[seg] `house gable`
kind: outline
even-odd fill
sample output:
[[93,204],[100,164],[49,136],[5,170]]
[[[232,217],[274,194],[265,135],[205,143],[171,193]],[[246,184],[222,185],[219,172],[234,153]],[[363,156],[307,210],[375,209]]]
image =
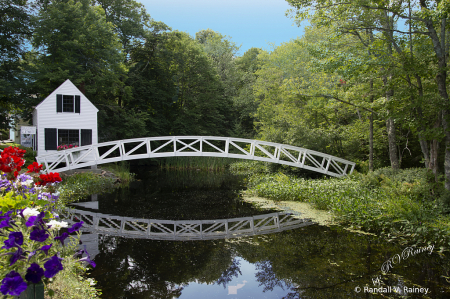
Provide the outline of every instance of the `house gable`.
[[[81,109],[85,108],[90,110],[91,109],[95,109],[96,113],[98,110],[87,97],[85,97],[83,93],[68,79],[63,83],[48,96],[34,108],[38,111],[44,107],[47,109],[49,105],[55,105],[55,113],[57,108],[58,95],[62,96],[67,95],[76,97],[78,96],[80,100],[80,113],[81,113]],[[88,105],[85,107],[81,107],[83,105]]]

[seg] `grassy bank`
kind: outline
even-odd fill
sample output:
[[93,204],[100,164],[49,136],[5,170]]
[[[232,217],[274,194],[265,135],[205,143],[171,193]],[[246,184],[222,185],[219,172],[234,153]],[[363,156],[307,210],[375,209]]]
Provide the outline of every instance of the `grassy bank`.
[[318,209],[331,211],[338,222],[354,228],[379,234],[391,241],[397,241],[402,244],[433,244],[447,249],[450,244],[450,234],[449,193],[444,190],[441,184],[433,183],[433,176],[424,169],[408,169],[395,172],[388,168],[381,169],[367,175],[357,174],[344,178],[330,178],[310,180],[280,173],[272,174],[265,171],[260,172],[266,168],[254,162],[241,162],[231,167],[232,172],[246,173],[244,169],[248,168],[248,193],[274,200],[283,200],[307,202],[311,203]]
[[93,194],[98,194],[103,193],[110,190],[115,187],[114,183],[115,179],[108,177],[103,177],[100,175],[89,172],[85,172],[83,173],[76,173],[72,175],[68,176],[63,176],[63,180],[58,187],[58,191],[60,192],[60,196],[61,204],[66,205],[64,204],[77,201],[85,197],[89,196]]
[[128,162],[124,161],[119,161],[121,162],[105,164],[101,166],[101,169],[103,169],[107,171],[112,172],[117,179],[123,184],[126,184],[134,180],[135,174],[130,172],[130,165]]
[[107,192],[114,188],[122,186],[127,184],[134,179],[134,174],[129,172],[129,165],[125,163],[119,163],[115,164],[109,164],[101,168],[111,173],[112,174],[106,176],[89,172],[78,173],[68,176],[63,176],[63,180],[60,184],[58,190],[60,193],[60,200],[65,204],[76,201],[93,194],[99,194]]

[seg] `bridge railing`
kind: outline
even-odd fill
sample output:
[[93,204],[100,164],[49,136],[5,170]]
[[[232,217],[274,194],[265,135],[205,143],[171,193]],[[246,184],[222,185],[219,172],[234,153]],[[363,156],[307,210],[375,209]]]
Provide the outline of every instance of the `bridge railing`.
[[227,137],[203,136],[163,136],[112,141],[98,144],[79,147],[38,156],[37,161],[44,165],[46,171],[63,171],[125,160],[167,157],[184,156],[198,156],[221,157],[255,160],[282,164],[302,168],[337,177],[349,174],[354,170],[355,163],[334,156],[311,150],[294,146],[264,141]]
[[299,218],[300,216],[282,212],[246,217],[228,219],[206,220],[171,220],[141,219],[130,217],[123,217],[74,209],[68,209],[61,213],[61,216],[71,224],[81,221],[84,222],[82,230],[97,233],[104,233],[110,235],[114,235],[131,238],[142,238],[162,240],[194,240],[235,238],[247,236],[274,233],[306,226],[314,224],[311,220]]

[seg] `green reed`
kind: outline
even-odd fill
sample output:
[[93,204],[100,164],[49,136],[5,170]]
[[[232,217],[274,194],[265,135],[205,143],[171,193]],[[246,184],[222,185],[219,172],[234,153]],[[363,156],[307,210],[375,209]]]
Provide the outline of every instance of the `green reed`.
[[165,170],[174,169],[178,170],[185,169],[206,170],[215,171],[219,171],[227,169],[229,165],[233,162],[233,159],[221,157],[168,157],[158,159],[161,169],[167,169]]

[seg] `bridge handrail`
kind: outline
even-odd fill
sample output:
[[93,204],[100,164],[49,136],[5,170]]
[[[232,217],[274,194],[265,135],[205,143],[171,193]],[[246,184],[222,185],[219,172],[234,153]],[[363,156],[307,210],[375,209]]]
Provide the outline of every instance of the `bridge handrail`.
[[[295,146],[265,141],[230,137],[208,136],[161,136],[159,137],[146,137],[112,141],[91,145],[82,146],[38,156],[37,161],[44,165],[46,171],[63,171],[123,160],[177,156],[205,156],[238,158],[263,161],[282,164],[303,168],[337,177],[346,175],[353,172],[356,163],[327,154]],[[162,141],[162,144],[152,150],[151,141]],[[126,150],[125,145],[133,143],[139,143],[130,150]],[[143,154],[132,154],[141,147],[147,151]],[[103,147],[112,147],[101,155],[98,150]],[[215,141],[224,141],[224,145],[217,146],[211,143]],[[116,150],[120,151],[117,157],[108,157]],[[214,151],[203,151],[204,144]],[[231,153],[230,149],[235,149],[239,153]],[[164,152],[160,151],[171,147],[170,151]],[[65,167],[58,166],[59,163],[66,163]],[[244,142],[245,146],[236,144]],[[256,150],[261,155],[255,155]],[[198,142],[199,148],[195,147]]]

